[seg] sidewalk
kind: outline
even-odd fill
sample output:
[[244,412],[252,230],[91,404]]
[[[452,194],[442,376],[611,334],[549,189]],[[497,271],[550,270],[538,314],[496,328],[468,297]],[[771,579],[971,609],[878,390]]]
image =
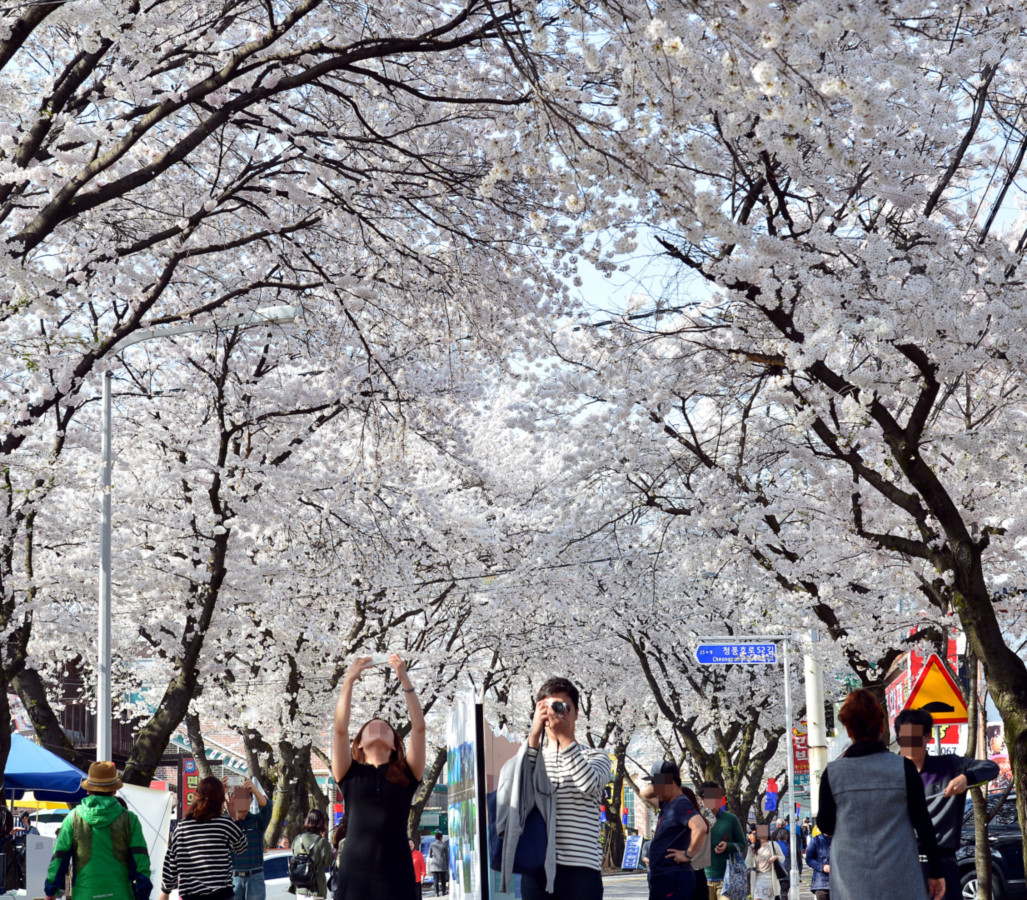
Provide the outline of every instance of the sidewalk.
[[[648,900],[648,888],[645,874],[633,873],[605,874],[603,878],[604,888],[604,900]],[[805,878],[800,881],[800,900],[814,900],[813,895],[810,891],[808,873],[804,872]],[[693,900],[707,900],[697,897]]]

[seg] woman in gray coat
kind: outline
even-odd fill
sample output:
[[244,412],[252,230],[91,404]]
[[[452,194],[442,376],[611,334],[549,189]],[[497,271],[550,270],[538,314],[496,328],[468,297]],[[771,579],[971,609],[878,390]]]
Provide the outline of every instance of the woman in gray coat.
[[[830,762],[821,780],[818,825],[821,831],[831,835],[831,900],[881,900],[886,897],[911,900],[941,900],[945,890],[941,856],[926,805],[923,784],[913,763],[889,752],[882,739],[886,723],[884,711],[872,693],[861,689],[849,694],[839,714],[853,744],[840,759]],[[928,858],[929,882],[925,890],[918,859],[917,836]]]

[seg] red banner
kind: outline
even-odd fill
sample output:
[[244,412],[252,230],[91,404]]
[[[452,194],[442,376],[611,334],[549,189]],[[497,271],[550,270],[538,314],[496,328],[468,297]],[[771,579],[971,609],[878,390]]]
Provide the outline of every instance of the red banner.
[[802,722],[797,726],[793,728],[793,735],[792,740],[793,744],[794,768],[796,775],[805,775],[809,773],[808,739],[806,722]]

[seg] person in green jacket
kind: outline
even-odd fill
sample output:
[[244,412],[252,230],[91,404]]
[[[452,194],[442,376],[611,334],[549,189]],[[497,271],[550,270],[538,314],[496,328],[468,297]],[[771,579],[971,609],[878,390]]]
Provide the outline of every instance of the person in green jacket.
[[287,891],[302,897],[324,900],[328,894],[326,872],[331,864],[333,857],[332,847],[325,835],[327,824],[325,815],[319,809],[314,809],[307,813],[304,825],[304,831],[291,843],[292,855],[307,854],[311,859],[314,869],[314,885],[291,884]]
[[124,807],[114,795],[123,785],[113,762],[97,762],[90,765],[88,776],[80,785],[88,793],[77,808],[63,820],[43,888],[48,900],[53,900],[63,887],[70,866],[75,900],[142,900],[149,897],[152,890],[148,852],[139,819]]
[[705,870],[707,880],[709,900],[719,900],[728,860],[734,852],[745,853],[746,848],[745,837],[740,821],[735,815],[723,809],[724,799],[723,787],[713,782],[704,782],[700,787],[700,795],[704,806],[716,815],[716,821],[710,830],[711,862]]

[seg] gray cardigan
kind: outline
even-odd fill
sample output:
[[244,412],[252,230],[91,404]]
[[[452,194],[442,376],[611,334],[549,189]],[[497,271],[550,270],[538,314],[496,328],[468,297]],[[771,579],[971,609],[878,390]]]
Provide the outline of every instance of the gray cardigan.
[[500,890],[504,892],[511,890],[513,868],[517,845],[528,815],[533,807],[538,808],[546,824],[547,836],[545,867],[547,892],[553,892],[556,871],[555,810],[555,790],[547,772],[543,756],[540,752],[533,767],[526,757],[528,746],[526,741],[520,748],[516,756],[506,762],[500,771],[496,796],[496,832],[503,840]]

